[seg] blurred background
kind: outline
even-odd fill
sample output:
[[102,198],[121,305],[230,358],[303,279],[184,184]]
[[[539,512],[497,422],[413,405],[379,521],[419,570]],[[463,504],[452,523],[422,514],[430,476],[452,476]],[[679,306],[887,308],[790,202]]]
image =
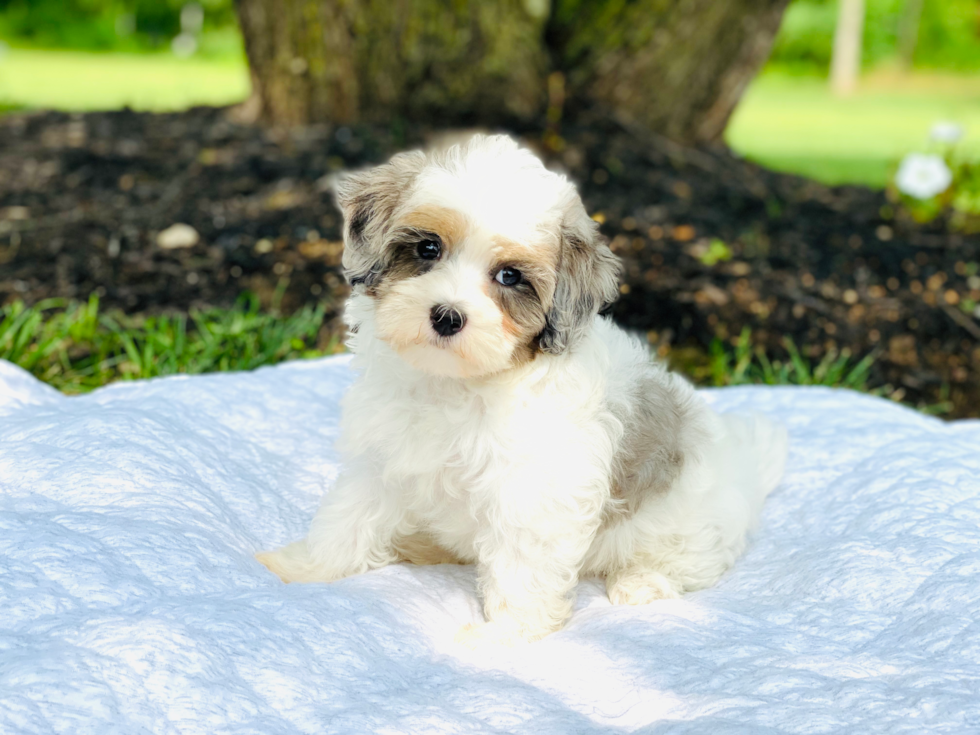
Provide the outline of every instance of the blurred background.
[[340,234],[327,189],[331,172],[375,162],[454,126],[512,130],[581,185],[586,202],[628,267],[615,319],[646,336],[654,350],[704,385],[756,382],[820,383],[869,390],[946,417],[980,416],[980,0],[682,0],[625,3],[608,0],[499,0],[474,3],[290,0],[0,0],[0,353],[67,391],[86,390],[114,379],[238,368],[343,349],[338,313],[347,289],[339,270]]

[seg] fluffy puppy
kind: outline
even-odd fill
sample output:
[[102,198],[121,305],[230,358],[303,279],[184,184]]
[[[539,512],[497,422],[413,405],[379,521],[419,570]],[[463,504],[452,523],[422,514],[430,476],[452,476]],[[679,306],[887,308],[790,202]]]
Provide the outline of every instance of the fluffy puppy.
[[763,418],[716,415],[684,380],[651,361],[646,347],[597,313],[618,295],[619,265],[571,184],[506,136],[479,136],[439,152],[398,154],[385,165],[344,177],[335,188],[345,220],[344,267],[354,290],[345,310],[357,379],[344,399],[340,446],[344,459],[341,475],[314,517],[307,538],[257,558],[286,582],[328,582],[401,561],[475,563],[487,622],[460,630],[456,640],[471,646],[538,639],[562,627],[572,611],[572,594],[581,576],[602,576],[613,604],[642,604],[712,585],[738,557],[765,498],[781,479],[786,452],[786,431]]

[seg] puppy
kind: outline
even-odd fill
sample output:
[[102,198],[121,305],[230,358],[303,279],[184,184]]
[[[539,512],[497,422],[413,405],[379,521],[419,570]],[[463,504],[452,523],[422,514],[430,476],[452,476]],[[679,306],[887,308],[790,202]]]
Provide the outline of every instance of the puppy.
[[561,628],[571,613],[574,587],[582,576],[602,576],[613,604],[642,604],[710,586],[735,562],[766,496],[781,479],[788,441],[784,429],[762,418],[716,415],[683,379],[652,363],[646,347],[597,313],[618,295],[619,265],[571,184],[507,136],[478,136],[440,152],[396,154],[387,164],[342,178],[335,190],[345,221],[343,266],[354,289],[345,310],[357,379],[344,399],[340,447],[344,460],[341,475],[314,517],[306,539],[256,557],[285,582],[328,582],[401,561],[475,563],[487,623],[461,629],[456,640],[470,646],[535,640]]

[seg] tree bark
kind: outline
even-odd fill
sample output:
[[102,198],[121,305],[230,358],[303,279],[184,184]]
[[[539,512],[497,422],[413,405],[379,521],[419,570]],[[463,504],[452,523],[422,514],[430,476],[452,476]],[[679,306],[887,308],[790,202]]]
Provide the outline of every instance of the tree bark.
[[322,121],[345,123],[360,121],[385,121],[399,116],[453,122],[493,121],[508,116],[523,118],[533,116],[543,103],[546,59],[540,40],[547,13],[547,0],[410,0],[237,0],[238,11],[252,73],[254,93],[260,98],[263,118],[286,125]]
[[680,143],[712,142],[721,137],[730,116],[748,84],[767,59],[788,0],[557,0],[549,35],[557,66],[567,77],[567,95],[573,104],[597,104]]
[[686,144],[718,140],[743,91],[767,57],[788,0],[236,0],[257,96],[264,119],[276,123],[387,121],[397,117],[441,124],[490,124],[515,120],[534,121],[559,100],[573,111],[594,107]]

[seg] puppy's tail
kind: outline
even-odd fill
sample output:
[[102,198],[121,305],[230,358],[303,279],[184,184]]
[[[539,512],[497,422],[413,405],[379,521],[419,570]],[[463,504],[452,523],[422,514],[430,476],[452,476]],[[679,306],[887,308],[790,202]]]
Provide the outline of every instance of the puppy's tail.
[[788,451],[788,432],[783,425],[759,414],[740,415],[724,414],[721,417],[726,427],[729,441],[733,446],[738,463],[744,471],[741,486],[755,514],[759,512],[765,499],[777,486],[783,477]]
[[306,582],[333,581],[333,578],[326,575],[322,566],[315,563],[309,551],[306,538],[274,551],[262,552],[255,555],[255,559],[279,577],[284,583],[297,582]]

